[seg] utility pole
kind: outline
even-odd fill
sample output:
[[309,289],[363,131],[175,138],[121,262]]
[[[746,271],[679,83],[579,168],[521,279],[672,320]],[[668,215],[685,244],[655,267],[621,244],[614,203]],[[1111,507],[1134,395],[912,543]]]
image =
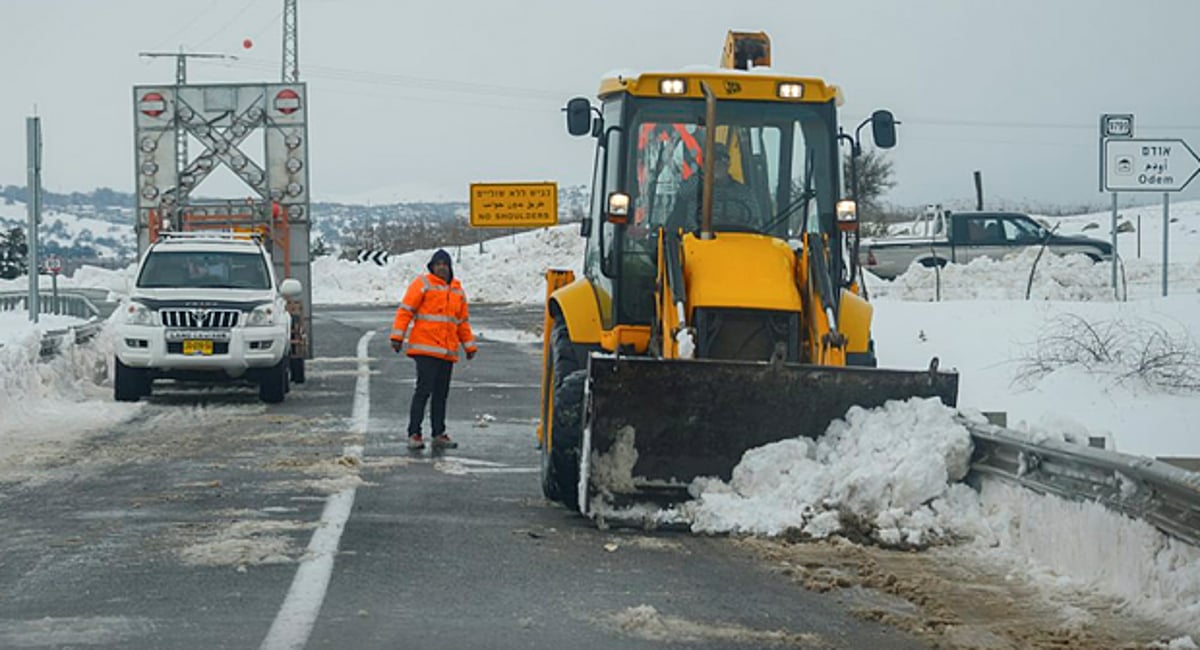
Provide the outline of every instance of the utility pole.
[[42,147],[40,118],[35,116],[27,118],[27,193],[26,200],[28,220],[28,231],[26,236],[29,283],[28,303],[29,318],[34,324],[39,321],[40,308],[39,281],[39,270],[40,262],[38,258],[39,242],[38,228],[41,214],[41,185]]
[[297,0],[284,0],[282,51],[282,82],[287,83],[299,83],[298,40],[298,27]]
[[[237,59],[230,55],[215,53],[188,53],[181,50],[177,52],[140,52],[139,57],[151,58],[176,57],[176,80],[177,92],[179,87],[185,86],[187,82],[187,58],[208,59]],[[183,125],[176,118],[176,172],[180,173],[187,168],[189,162],[187,132]]]

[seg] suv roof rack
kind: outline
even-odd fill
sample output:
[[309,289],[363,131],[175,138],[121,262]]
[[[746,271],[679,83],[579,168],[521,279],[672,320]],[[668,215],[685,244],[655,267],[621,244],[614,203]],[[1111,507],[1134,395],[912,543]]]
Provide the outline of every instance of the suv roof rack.
[[162,231],[158,233],[160,240],[176,239],[193,240],[206,240],[229,241],[233,240],[252,241],[259,244],[263,243],[262,233],[256,232],[249,232],[226,230],[207,230],[203,231]]

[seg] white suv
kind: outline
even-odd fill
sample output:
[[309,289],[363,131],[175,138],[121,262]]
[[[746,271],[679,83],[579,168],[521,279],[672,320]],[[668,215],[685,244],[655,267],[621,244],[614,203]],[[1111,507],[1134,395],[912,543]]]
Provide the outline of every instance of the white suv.
[[151,245],[143,255],[129,299],[116,317],[116,347],[114,396],[117,401],[135,401],[151,393],[154,378],[209,382],[240,380],[257,381],[262,402],[282,402],[290,384],[291,317],[285,301],[300,295],[302,287],[296,279],[287,279],[277,286],[269,254],[256,240],[226,234],[187,234],[191,236],[170,235]]

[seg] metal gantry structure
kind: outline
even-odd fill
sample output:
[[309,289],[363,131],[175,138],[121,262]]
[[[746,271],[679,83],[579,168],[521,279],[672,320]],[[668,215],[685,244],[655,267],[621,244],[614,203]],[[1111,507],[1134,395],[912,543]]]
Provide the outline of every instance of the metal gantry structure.
[[[144,58],[152,58],[175,57],[176,61],[176,85],[181,87],[187,84],[187,58],[208,59],[227,59],[236,58],[229,55],[217,53],[186,53],[182,49],[178,52],[142,52],[138,55]],[[175,130],[177,159],[176,165],[179,170],[187,166],[189,160],[187,131],[181,127]]]
[[[311,280],[309,262],[310,208],[306,86],[298,80],[297,0],[284,0],[283,76],[282,82],[191,84],[187,82],[187,58],[237,58],[226,54],[175,52],[143,52],[142,57],[176,57],[175,85],[141,85],[133,87],[135,151],[135,172],[138,206],[136,225],[140,253],[164,230],[221,229],[259,233],[270,247],[278,278],[296,277],[305,289],[295,314],[304,320],[304,332],[311,332]],[[192,193],[220,166],[234,173],[249,193],[236,199],[195,198]],[[198,156],[188,151],[189,138],[200,142]],[[254,133],[261,134],[261,144],[248,138]],[[312,356],[307,343],[301,353]]]
[[282,46],[282,73],[281,80],[285,83],[299,83],[299,60],[298,29],[297,0],[284,0]]

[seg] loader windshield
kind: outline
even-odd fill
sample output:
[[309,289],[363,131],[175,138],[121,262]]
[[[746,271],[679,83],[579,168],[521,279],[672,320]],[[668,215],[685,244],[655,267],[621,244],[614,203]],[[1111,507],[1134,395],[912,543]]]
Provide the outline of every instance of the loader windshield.
[[[714,136],[713,231],[757,233],[782,239],[798,239],[803,232],[832,232],[838,182],[833,105],[740,101],[719,102]],[[624,175],[632,206],[629,223],[622,234],[618,303],[621,322],[648,323],[652,322],[658,227],[665,227],[668,232],[697,232],[701,220],[705,131],[704,123],[705,103],[701,100],[634,99],[626,134],[627,168]]]
[[[713,199],[713,226],[716,231],[754,232],[781,238],[796,237],[803,230],[823,230],[819,214],[831,215],[834,211],[836,176],[831,109],[823,105],[810,105],[729,101],[719,104],[715,132]],[[663,225],[670,230],[696,231],[700,222],[705,133],[703,101],[648,100],[636,107],[633,115],[631,168],[628,175],[633,205],[630,238]],[[800,201],[807,182],[812,200]]]

